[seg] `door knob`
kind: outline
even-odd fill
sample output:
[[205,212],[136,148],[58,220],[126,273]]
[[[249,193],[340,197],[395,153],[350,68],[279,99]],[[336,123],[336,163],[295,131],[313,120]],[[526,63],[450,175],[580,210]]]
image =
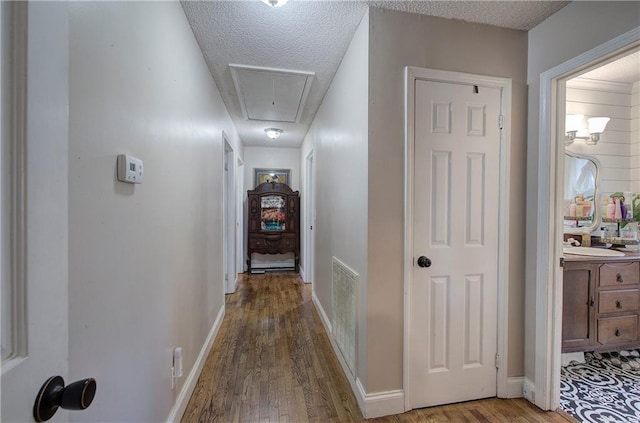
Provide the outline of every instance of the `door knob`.
[[423,268],[428,267],[430,267],[432,263],[430,259],[424,256],[420,256],[417,261],[418,266]]
[[94,398],[96,389],[96,381],[92,378],[85,379],[77,381],[65,386],[62,376],[53,376],[46,381],[42,386],[36,398],[33,413],[36,422],[43,422],[49,420],[56,412],[59,407],[69,410],[82,410],[87,408],[92,402]]

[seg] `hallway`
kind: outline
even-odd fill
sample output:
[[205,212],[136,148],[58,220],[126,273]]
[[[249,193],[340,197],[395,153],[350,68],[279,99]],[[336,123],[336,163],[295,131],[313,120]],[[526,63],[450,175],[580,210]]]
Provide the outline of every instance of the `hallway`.
[[[311,285],[304,285],[299,276],[287,273],[267,274],[261,275],[241,275],[237,291],[226,297],[226,314],[220,331],[181,422],[358,422],[365,421],[329,342],[311,299]],[[369,420],[373,422],[507,422],[517,421],[538,422],[563,422],[572,421],[556,413],[543,412],[522,399],[510,400],[489,399],[480,401],[416,410],[399,415]]]

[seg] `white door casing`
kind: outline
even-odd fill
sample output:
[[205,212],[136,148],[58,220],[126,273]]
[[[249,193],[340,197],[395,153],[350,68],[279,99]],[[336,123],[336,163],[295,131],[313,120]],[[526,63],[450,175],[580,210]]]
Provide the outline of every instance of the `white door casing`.
[[315,214],[315,194],[313,157],[313,150],[306,156],[306,189],[305,212],[305,254],[304,256],[305,282],[313,282],[314,278],[314,271],[315,243],[314,236]]
[[[412,68],[407,68],[407,155],[405,257],[406,296],[405,301],[405,407],[409,409],[506,394],[506,369],[498,363],[506,358],[506,327],[507,299],[505,247],[507,238],[506,221],[508,184],[507,171],[508,145],[500,130],[500,125],[506,128],[509,119],[498,120],[510,102],[510,80]],[[428,268],[417,267],[417,258],[423,255],[431,258],[432,266]]]
[[235,291],[237,279],[236,264],[236,244],[237,240],[236,219],[236,189],[235,185],[236,173],[234,151],[229,141],[225,132],[223,130],[222,135],[224,149],[223,158],[223,243],[223,274],[226,293],[232,293]]
[[564,144],[558,141],[563,136],[558,114],[558,86],[562,86],[562,81],[583,71],[598,62],[609,59],[628,49],[640,45],[640,27],[631,30],[601,45],[579,55],[540,74],[540,89],[537,202],[535,212],[537,222],[535,268],[536,266],[535,309],[536,320],[534,349],[524,354],[534,354],[535,370],[534,381],[524,381],[534,388],[529,397],[537,406],[544,410],[556,410],[559,406],[560,396],[561,335],[562,325],[561,315],[562,287],[562,270],[558,264],[563,251],[559,241],[562,230],[562,184],[557,183],[557,175],[562,175],[563,165]]
[[[10,247],[14,271],[11,276],[13,288],[23,289],[24,295],[13,298],[14,315],[21,319],[25,329],[18,337],[12,356],[2,362],[2,422],[32,421],[35,398],[42,384],[51,376],[59,375],[66,379],[68,371],[68,104],[68,34],[69,26],[67,4],[56,2],[16,3],[12,4],[2,3],[3,39],[5,35],[6,13],[10,13],[15,29],[14,34],[16,51],[13,66],[25,66],[17,73],[22,76],[26,69],[26,80],[11,85],[18,90],[10,108],[13,113],[9,120],[14,127],[9,138],[3,130],[3,149],[8,141],[13,144],[13,160],[15,165],[10,184],[17,195],[12,202],[13,215],[12,222],[21,221],[22,229],[13,233],[21,242]],[[59,422],[67,420],[67,415],[60,409],[54,419]],[[8,59],[3,48],[3,63]],[[3,230],[2,238],[10,235]],[[18,200],[22,194],[24,202]]]
[[244,246],[243,242],[244,224],[243,226],[244,218],[244,191],[243,193],[244,185],[244,162],[239,156],[236,165],[236,208],[235,212],[236,216],[236,274],[244,272]]

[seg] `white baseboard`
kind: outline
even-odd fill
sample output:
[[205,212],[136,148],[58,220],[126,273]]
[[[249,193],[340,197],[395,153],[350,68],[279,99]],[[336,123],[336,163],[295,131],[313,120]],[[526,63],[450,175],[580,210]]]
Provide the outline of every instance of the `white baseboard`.
[[397,390],[367,394],[359,379],[357,381],[357,392],[356,396],[363,415],[366,419],[381,417],[396,414],[400,414],[405,412],[405,398],[403,390]]
[[530,402],[534,404],[535,404],[535,385],[532,381],[525,377],[523,383],[523,392],[522,396]]
[[315,291],[312,291],[312,301],[317,310],[324,327],[335,351],[335,346],[333,345],[332,326],[331,322],[325,312],[321,304],[316,295]]
[[524,381],[524,377],[508,377],[507,380],[507,387],[506,398],[523,398]]
[[400,390],[382,392],[371,394],[367,394],[359,379],[355,378],[352,374],[342,356],[342,355],[334,341],[332,333],[332,325],[315,293],[316,292],[312,292],[312,301],[317,310],[331,344],[334,352],[350,385],[362,413],[365,418],[372,418],[385,416],[394,414],[405,413],[405,408],[404,391]]
[[167,423],[180,422],[186,409],[188,403],[192,395],[206,360],[212,347],[223,320],[225,312],[224,305],[220,310],[218,314],[203,346],[178,396],[176,401],[167,418]]
[[306,271],[302,265],[300,265],[299,268],[299,272],[304,283],[311,283],[310,277],[307,277]]

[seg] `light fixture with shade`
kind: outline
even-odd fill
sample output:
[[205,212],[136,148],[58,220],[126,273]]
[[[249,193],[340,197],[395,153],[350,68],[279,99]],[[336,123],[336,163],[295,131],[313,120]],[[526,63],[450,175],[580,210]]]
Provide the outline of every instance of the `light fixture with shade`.
[[268,138],[274,140],[276,139],[282,134],[283,130],[278,128],[267,128],[266,127],[265,132]]
[[570,145],[577,139],[583,139],[587,145],[596,145],[600,138],[600,134],[603,133],[610,118],[608,117],[593,117],[587,119],[589,136],[577,136],[578,132],[583,128],[584,115],[567,115],[565,127],[566,134],[565,145]]
[[280,7],[284,5],[289,0],[262,0],[262,2],[272,7]]

